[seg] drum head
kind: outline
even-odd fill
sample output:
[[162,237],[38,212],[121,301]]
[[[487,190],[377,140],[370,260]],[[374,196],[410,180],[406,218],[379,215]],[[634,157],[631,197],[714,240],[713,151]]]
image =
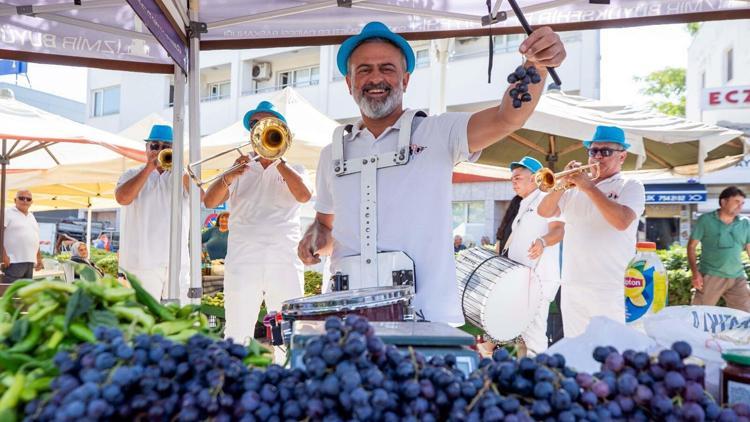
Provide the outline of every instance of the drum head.
[[536,275],[530,268],[519,265],[505,272],[501,278],[497,280],[495,286],[488,292],[486,304],[480,315],[485,331],[494,339],[500,341],[509,341],[514,339],[528,328],[536,317],[541,306],[543,297],[540,283]]

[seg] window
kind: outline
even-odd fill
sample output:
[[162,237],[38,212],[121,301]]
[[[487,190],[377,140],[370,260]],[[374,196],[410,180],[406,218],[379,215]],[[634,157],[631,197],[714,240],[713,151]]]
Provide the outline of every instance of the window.
[[277,85],[277,89],[282,89],[288,86],[297,87],[311,86],[319,84],[320,74],[320,70],[319,66],[314,66],[300,69],[286,71],[278,73]]
[[230,96],[231,85],[230,81],[221,81],[221,82],[208,83],[208,93],[207,100],[217,100],[227,98]]
[[733,49],[729,49],[725,54],[725,67],[726,71],[725,76],[726,74],[725,82],[730,82],[733,78]]
[[120,85],[101,89],[92,90],[91,104],[92,104],[91,116],[94,117],[118,114],[120,110]]
[[169,106],[173,106],[174,102],[174,84],[170,84],[169,89],[168,100],[168,104]]
[[453,202],[452,206],[453,208],[453,229],[465,223],[470,224],[474,223],[483,224],[485,219],[485,212],[484,201],[469,201],[465,202]]
[[424,49],[416,51],[416,64],[415,64],[417,68],[428,67],[430,63],[430,60],[429,49]]

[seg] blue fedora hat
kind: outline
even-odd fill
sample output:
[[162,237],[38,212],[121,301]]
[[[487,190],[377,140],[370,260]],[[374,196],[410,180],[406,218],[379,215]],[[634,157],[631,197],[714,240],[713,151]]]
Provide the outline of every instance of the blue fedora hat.
[[243,122],[245,128],[249,131],[251,130],[250,123],[254,114],[262,112],[269,113],[273,115],[281,120],[286,124],[286,119],[281,113],[277,111],[275,107],[271,102],[267,101],[261,101],[255,109],[250,110],[244,115]]
[[368,39],[375,38],[380,38],[385,39],[391,42],[401,50],[406,59],[406,71],[410,73],[414,70],[415,64],[415,56],[413,50],[406,40],[401,36],[392,32],[386,25],[380,22],[370,22],[364,26],[360,34],[350,37],[343,42],[337,54],[337,66],[342,75],[347,75],[348,71],[348,60],[353,51],[363,42]]
[[533,173],[535,173],[540,170],[543,166],[539,161],[532,157],[528,156],[524,156],[521,160],[510,163],[510,169],[512,170],[519,167],[523,167],[529,170]]
[[583,141],[584,147],[588,149],[595,142],[603,142],[620,144],[626,151],[630,146],[626,141],[624,132],[621,128],[613,126],[597,126],[593,137],[589,140]]
[[164,142],[169,143],[173,142],[173,130],[171,126],[167,125],[153,125],[149,135],[149,137],[144,141],[149,142]]

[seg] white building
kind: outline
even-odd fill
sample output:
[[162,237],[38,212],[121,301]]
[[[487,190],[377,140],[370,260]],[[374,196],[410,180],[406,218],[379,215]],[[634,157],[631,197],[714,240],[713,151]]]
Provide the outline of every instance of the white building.
[[[337,70],[335,62],[338,45],[301,48],[281,48],[231,51],[210,51],[201,53],[201,134],[205,136],[221,129],[241,119],[245,112],[286,86],[292,86],[323,113],[341,122],[353,121],[360,113],[348,92],[344,79]],[[523,60],[517,49],[523,37],[519,35],[495,36],[495,51],[491,85],[487,83],[488,37],[457,38],[447,42],[449,54],[446,79],[445,104],[448,111],[474,111],[497,103],[507,84],[506,77]],[[134,73],[90,69],[88,75],[88,124],[112,132],[119,132],[153,112],[171,121],[172,76]],[[599,98],[599,32],[595,31],[561,32],[568,54],[565,64],[558,71],[565,91],[594,98]],[[469,186],[453,185],[457,203],[454,212],[456,224],[467,223],[484,225],[469,231],[480,232],[492,238],[507,201],[514,195],[507,182],[485,182]],[[440,42],[415,41],[416,67],[405,96],[405,104],[411,108],[429,109],[436,104],[438,80],[436,50]],[[478,242],[480,237],[471,235],[469,240]]]

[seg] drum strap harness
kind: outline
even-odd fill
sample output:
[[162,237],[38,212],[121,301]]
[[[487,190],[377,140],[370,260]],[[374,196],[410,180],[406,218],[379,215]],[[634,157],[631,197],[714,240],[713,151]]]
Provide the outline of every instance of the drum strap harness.
[[[426,117],[425,113],[420,110],[407,110],[401,118],[397,150],[393,152],[382,153],[345,160],[344,155],[345,132],[351,132],[352,125],[338,126],[334,132],[332,146],[332,161],[334,173],[337,177],[361,173],[360,204],[360,279],[378,281],[377,220],[377,170],[389,167],[406,165],[409,161],[412,129],[416,129],[411,124],[418,124],[421,120],[415,120],[415,116]],[[404,277],[411,277],[413,284],[414,274],[409,275],[405,274]]]

